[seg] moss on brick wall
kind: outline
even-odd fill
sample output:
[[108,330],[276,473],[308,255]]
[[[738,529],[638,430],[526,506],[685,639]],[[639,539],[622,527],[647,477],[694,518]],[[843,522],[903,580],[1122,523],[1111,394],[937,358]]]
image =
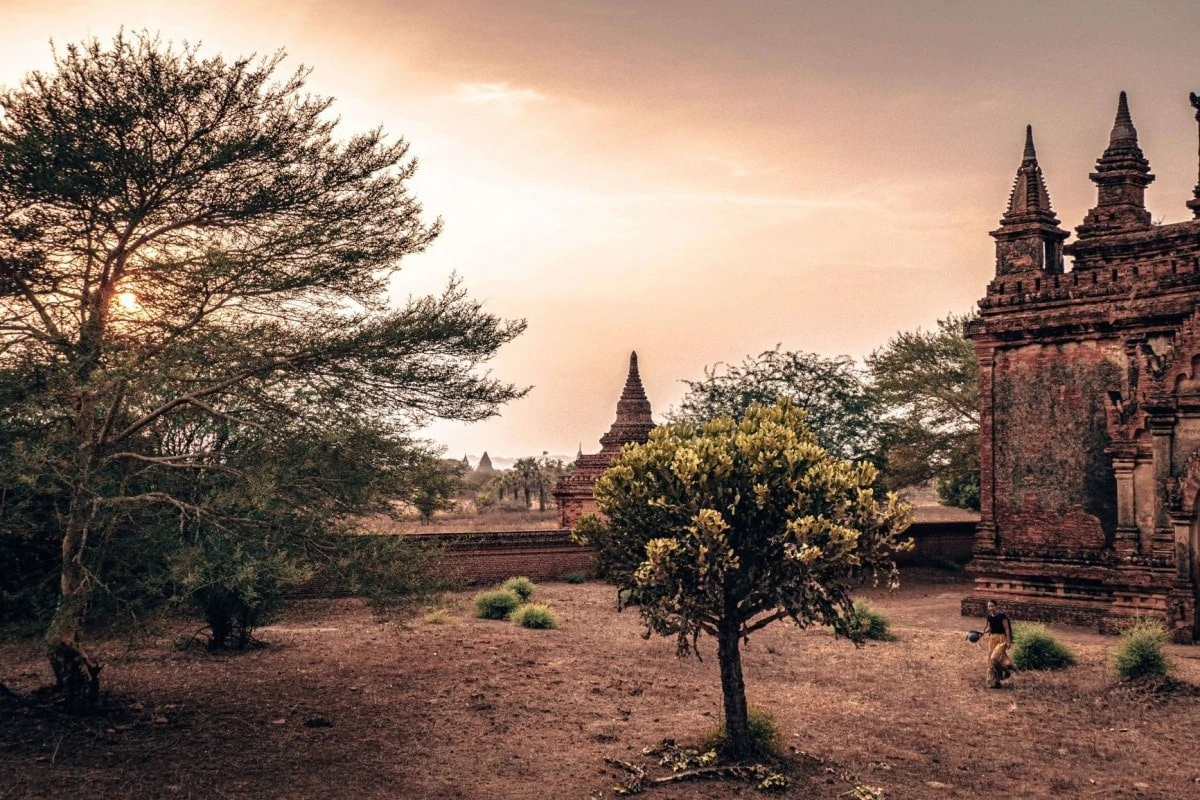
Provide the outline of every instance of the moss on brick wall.
[[[1116,525],[1116,483],[1110,459],[1104,452],[1108,442],[1104,406],[1108,391],[1122,391],[1123,361],[1119,346],[1091,347],[1052,345],[1031,345],[998,354],[994,385],[996,510],[998,519],[1018,517],[1031,495],[1037,508],[1064,518],[1073,506],[1098,519],[1109,543]],[[1055,531],[1046,529],[1044,545],[1054,545]]]

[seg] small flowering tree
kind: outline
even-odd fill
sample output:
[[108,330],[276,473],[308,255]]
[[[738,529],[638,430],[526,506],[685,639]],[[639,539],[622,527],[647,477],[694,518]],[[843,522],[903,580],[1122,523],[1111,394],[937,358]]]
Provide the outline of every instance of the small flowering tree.
[[893,554],[908,545],[897,538],[909,524],[908,509],[891,496],[879,501],[871,487],[877,475],[872,465],[839,460],[823,449],[805,423],[805,413],[787,401],[773,407],[752,407],[740,421],[724,416],[699,425],[673,425],[656,428],[643,446],[627,446],[597,483],[596,496],[605,518],[587,516],[576,529],[577,540],[598,548],[601,570],[635,601],[650,632],[677,637],[679,656],[695,653],[701,632],[716,637],[724,701],[727,755],[740,761],[752,753],[739,647],[743,639],[774,621],[789,618],[798,626],[827,625],[856,641],[861,635],[853,626],[852,588],[863,579],[885,573],[890,584],[897,580]]

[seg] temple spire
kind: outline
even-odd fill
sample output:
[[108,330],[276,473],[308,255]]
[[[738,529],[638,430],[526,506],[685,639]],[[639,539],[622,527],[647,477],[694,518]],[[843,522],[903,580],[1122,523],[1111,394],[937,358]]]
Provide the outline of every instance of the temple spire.
[[997,276],[1037,269],[1057,274],[1063,272],[1061,243],[1070,235],[1058,227],[1059,221],[1054,215],[1042,171],[1038,164],[1031,125],[1027,125],[1023,155],[1011,191],[1007,210],[1000,223],[1000,228],[990,234],[997,239]]
[[602,453],[619,451],[623,444],[633,441],[644,441],[654,426],[651,416],[651,407],[640,378],[637,351],[631,353],[626,382],[617,404],[617,418],[610,430],[601,438]]
[[1089,176],[1098,187],[1098,202],[1077,229],[1080,238],[1150,228],[1151,216],[1144,203],[1144,190],[1156,177],[1150,173],[1150,165],[1140,148],[1130,112],[1126,93],[1122,90],[1108,146],[1097,162],[1096,171]]
[[1121,91],[1119,95],[1118,107],[1113,128],[1110,134],[1110,148],[1131,143],[1136,146],[1137,142],[1137,133],[1132,121],[1128,106],[1126,91]]
[[[1200,219],[1200,164],[1198,164],[1198,181],[1193,193],[1193,198],[1186,204],[1193,212],[1195,218]],[[1190,102],[1195,111],[1195,118],[1200,128],[1200,96],[1193,92],[1189,96]]]
[[1058,225],[1058,220],[1054,219],[1049,196],[1041,169],[1037,161],[1031,125],[1027,125],[1025,145],[1022,162],[1018,169],[1006,215],[1001,224],[1010,221],[1014,224],[1022,222],[1027,215],[1049,215],[1052,225]]

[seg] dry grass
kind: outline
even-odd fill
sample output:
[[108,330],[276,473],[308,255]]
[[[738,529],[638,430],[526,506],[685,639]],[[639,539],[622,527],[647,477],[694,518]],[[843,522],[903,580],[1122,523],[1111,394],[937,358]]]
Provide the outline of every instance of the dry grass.
[[[552,635],[469,618],[469,593],[447,597],[454,625],[380,625],[356,602],[311,602],[293,608],[281,623],[262,631],[271,646],[240,657],[215,657],[171,648],[172,632],[130,650],[122,640],[99,643],[113,700],[105,715],[71,720],[43,710],[0,716],[0,797],[329,797],[442,799],[609,798],[618,775],[603,758],[623,758],[660,775],[662,769],[640,751],[668,737],[695,743],[720,722],[721,702],[714,648],[705,645],[703,661],[675,659],[673,642],[657,637],[645,641],[634,609],[617,614],[612,587],[593,582],[582,585],[538,584],[539,597],[553,604],[563,627]],[[1200,745],[1200,698],[1190,691],[1151,692],[1114,686],[1106,662],[1119,640],[1076,629],[1053,629],[1080,657],[1080,665],[1057,673],[1019,673],[999,692],[984,688],[984,652],[965,641],[964,632],[979,623],[956,614],[965,583],[907,583],[897,596],[868,592],[874,606],[888,615],[899,640],[856,648],[826,632],[777,624],[752,637],[743,654],[750,703],[770,711],[779,724],[793,784],[786,797],[834,800],[860,784],[884,788],[884,798],[1179,798],[1200,796],[1200,768],[1190,756]],[[51,678],[32,641],[0,644],[0,680],[24,692]],[[645,796],[659,800],[693,800],[759,796],[743,783],[703,783],[654,788]],[[1180,680],[1200,684],[1200,662],[1191,648],[1172,648]]]

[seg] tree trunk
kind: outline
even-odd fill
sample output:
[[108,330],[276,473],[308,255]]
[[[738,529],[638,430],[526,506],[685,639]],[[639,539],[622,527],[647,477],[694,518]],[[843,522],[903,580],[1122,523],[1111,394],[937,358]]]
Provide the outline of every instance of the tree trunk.
[[740,623],[735,612],[727,609],[718,629],[718,656],[724,704],[725,726],[726,736],[725,741],[726,755],[736,761],[745,760],[753,756],[750,735],[746,696],[740,657]]
[[539,485],[539,512],[544,512],[546,509],[546,503],[547,497],[546,488],[544,484]]
[[83,562],[84,550],[88,537],[87,516],[81,491],[76,488],[66,523],[61,549],[60,594],[59,602],[49,627],[46,643],[49,658],[56,682],[56,688],[63,693],[66,706],[70,708],[93,707],[99,698],[100,685],[98,676],[102,666],[82,649],[80,641],[87,613],[89,594]]

